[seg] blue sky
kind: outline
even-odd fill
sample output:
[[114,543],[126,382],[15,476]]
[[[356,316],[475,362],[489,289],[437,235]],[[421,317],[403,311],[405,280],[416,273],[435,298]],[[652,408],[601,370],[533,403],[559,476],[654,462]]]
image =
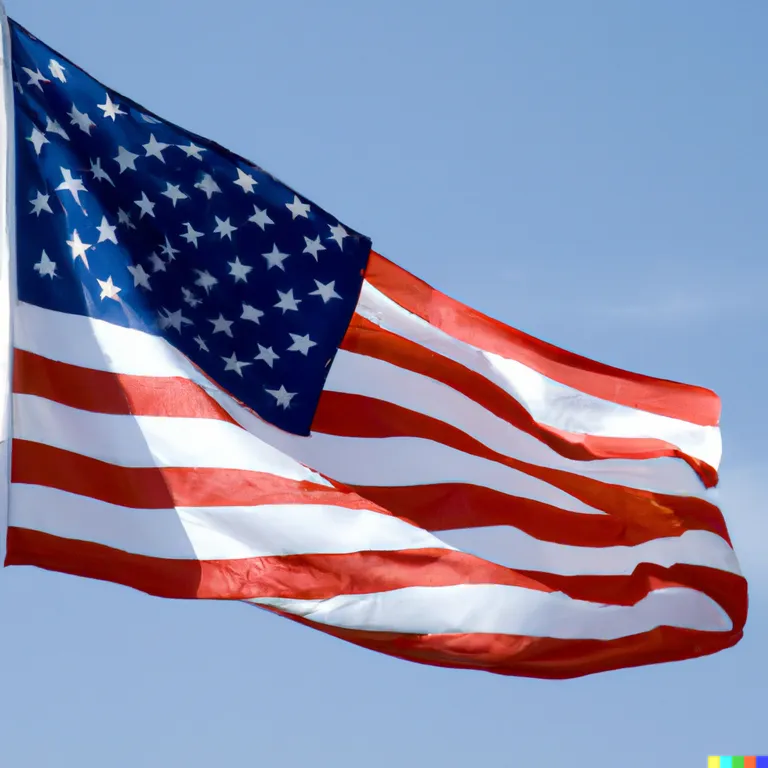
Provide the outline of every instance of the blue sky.
[[768,461],[764,447],[768,268],[766,50],[767,5],[761,0],[691,0],[503,2],[248,0],[6,0],[8,14],[107,84],[159,113],[252,159],[374,240],[378,250],[455,297],[528,332],[611,364],[711,387],[724,398],[722,499],[752,595],[746,637],[737,647],[709,658],[564,682],[536,681],[422,667],[373,654],[238,604],[163,601],[115,586],[22,568],[7,569],[0,579],[0,767],[255,766],[591,766],[705,766],[706,754],[767,754],[766,717],[768,602],[767,518],[763,509]]

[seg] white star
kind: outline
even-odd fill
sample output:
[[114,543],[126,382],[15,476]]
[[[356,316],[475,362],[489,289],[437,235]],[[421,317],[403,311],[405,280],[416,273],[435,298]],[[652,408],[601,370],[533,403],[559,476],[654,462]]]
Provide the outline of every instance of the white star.
[[214,193],[220,193],[221,189],[211,175],[206,173],[207,174],[203,174],[202,180],[194,185],[194,187],[204,192],[209,200],[210,200]]
[[118,212],[118,224],[121,224],[125,226],[129,229],[135,229],[136,227],[132,222],[129,214],[121,209],[119,207]]
[[283,261],[288,258],[291,254],[281,253],[275,244],[273,244],[272,252],[263,254],[261,255],[267,260],[268,266],[268,270],[276,266],[283,271],[286,271],[283,265]]
[[139,156],[131,152],[122,146],[118,146],[118,155],[114,159],[120,166],[120,172],[121,174],[128,169],[136,171],[135,161]]
[[164,163],[165,162],[162,151],[168,148],[170,145],[160,142],[155,139],[154,134],[151,134],[149,142],[143,145],[146,153],[146,157],[154,156]]
[[119,104],[113,103],[109,94],[107,92],[105,103],[97,105],[104,113],[104,118],[111,118],[114,123],[117,115],[125,115],[126,113],[122,111]]
[[44,134],[37,127],[33,127],[32,134],[26,139],[33,144],[36,153],[39,157],[43,145],[49,143],[49,141]]
[[237,360],[235,353],[233,353],[230,358],[222,357],[226,364],[225,371],[234,371],[241,377],[243,376],[242,369],[252,364],[249,362],[242,362]]
[[187,231],[180,236],[188,242],[188,243],[193,244],[197,249],[198,245],[197,240],[204,235],[202,232],[197,232],[188,222],[183,225],[187,227]]
[[79,199],[79,192],[83,191],[83,192],[87,191],[81,179],[76,179],[72,177],[71,169],[60,168],[64,180],[56,189],[56,191],[69,191],[77,203],[77,204],[83,207]]
[[213,333],[223,332],[223,333],[231,338],[233,337],[231,329],[233,322],[225,319],[221,313],[217,319],[208,320],[214,325]]
[[238,228],[230,224],[230,218],[222,220],[215,216],[216,226],[213,232],[220,235],[220,239],[227,237],[230,241],[232,238],[232,233]]
[[154,273],[161,271],[166,272],[166,264],[158,254],[153,252],[149,258]]
[[206,150],[191,143],[187,146],[177,145],[177,147],[184,151],[187,157],[194,157],[194,158],[202,161],[202,157],[200,153]]
[[206,344],[204,340],[199,336],[198,336],[193,339],[198,345],[201,352],[202,351],[209,352],[209,349]]
[[276,404],[286,409],[289,407],[291,399],[295,396],[296,393],[292,393],[285,390],[284,386],[281,385],[280,390],[272,390],[266,389],[265,391],[276,398]]
[[90,136],[90,129],[96,125],[89,117],[87,113],[81,113],[73,102],[72,108],[68,114],[70,116],[72,125],[76,125],[84,132]]
[[48,117],[45,132],[48,133],[53,133],[58,135],[68,141],[70,140],[67,133],[58,122]]
[[42,193],[38,191],[35,199],[29,201],[33,206],[32,213],[39,217],[39,214],[43,211],[53,213],[48,201],[50,196]]
[[75,229],[72,235],[72,240],[66,241],[71,249],[73,261],[75,261],[79,258],[82,260],[86,268],[89,269],[88,259],[85,252],[93,246],[82,242],[78,233]]
[[317,290],[310,292],[309,295],[316,295],[321,297],[324,303],[326,303],[330,300],[335,298],[341,300],[341,296],[335,291],[335,281],[330,281],[326,285],[315,279],[314,281],[317,286]]
[[166,182],[167,188],[162,194],[171,199],[174,209],[178,200],[188,199],[188,197],[185,193],[181,192],[179,186]]
[[319,251],[327,249],[320,242],[320,238],[319,235],[313,240],[304,235],[306,246],[302,253],[308,253],[314,257],[316,261],[319,261]]
[[343,249],[343,239],[349,236],[347,232],[343,226],[339,224],[340,225],[335,226],[329,225],[330,231],[331,229],[331,234],[328,239],[334,240],[339,246],[342,251]]
[[109,225],[107,218],[103,216],[100,224],[97,228],[100,234],[99,239],[97,242],[100,243],[108,240],[116,244],[118,243],[116,232],[116,226]]
[[258,324],[260,323],[260,318],[265,314],[262,311],[250,305],[243,303],[242,305],[243,309],[242,310],[241,319],[248,320]]
[[227,262],[230,268],[230,275],[233,276],[236,282],[240,281],[247,282],[247,275],[253,268],[240,262],[239,257],[236,257],[235,261],[231,262]]
[[64,73],[67,70],[57,61],[52,58],[49,62],[49,70],[52,76],[57,79],[61,81],[62,83],[66,83],[66,77]]
[[308,213],[310,209],[309,205],[302,202],[298,196],[294,195],[294,199],[292,203],[285,203],[286,207],[291,211],[293,219],[300,217],[308,218]]
[[161,250],[161,253],[167,257],[169,262],[176,260],[174,255],[180,252],[178,249],[174,249],[171,245],[167,236],[166,236],[164,245],[160,246]]
[[97,280],[101,288],[100,300],[108,298],[118,301],[117,296],[121,289],[113,284],[112,278],[110,275],[107,281]]
[[165,315],[160,314],[160,327],[164,329],[171,327],[181,333],[182,325],[191,325],[194,323],[183,315],[181,309],[174,312],[171,312],[164,308]]
[[266,224],[274,224],[267,213],[266,209],[263,210],[254,205],[254,214],[247,220],[258,225],[264,231]]
[[44,249],[42,252],[41,260],[37,263],[33,265],[34,269],[38,272],[41,277],[48,276],[52,279],[56,276],[56,263],[49,258]]
[[147,197],[145,192],[142,191],[140,200],[134,201],[134,204],[139,207],[140,211],[140,220],[146,214],[147,214],[154,218],[154,214],[153,210],[156,204],[151,202]]
[[20,83],[16,80],[13,81],[13,86],[18,92],[23,94],[23,89]]
[[194,285],[197,285],[205,290],[208,295],[210,293],[210,289],[218,283],[218,279],[211,275],[208,271],[194,270],[199,275]]
[[272,347],[265,347],[258,343],[259,353],[254,359],[264,361],[270,368],[274,368],[274,361],[280,357],[273,351]]
[[183,299],[188,305],[194,308],[202,303],[202,300],[196,297],[192,291],[184,287],[181,288]]
[[296,334],[290,333],[291,338],[293,342],[289,348],[288,346],[288,351],[295,351],[299,352],[305,356],[307,356],[308,352],[311,347],[316,346],[316,342],[312,341],[308,334],[304,336],[300,336]]
[[39,90],[43,91],[42,83],[50,83],[51,81],[46,78],[38,68],[34,71],[26,67],[22,67],[23,71],[30,77],[27,85],[31,85],[36,86]]
[[239,168],[237,168],[238,178],[233,182],[242,188],[246,194],[249,193],[253,193],[253,186],[257,185],[258,183],[252,176],[246,173]]
[[109,182],[114,187],[114,183],[106,171],[103,170],[101,166],[101,158],[96,159],[91,161],[91,167],[90,172],[94,175],[94,180],[105,181]]
[[149,281],[149,276],[146,272],[141,264],[135,265],[135,266],[131,265],[127,267],[134,280],[134,287],[140,286],[148,290],[152,290]]
[[298,305],[303,300],[299,299],[295,299],[293,295],[293,289],[290,289],[286,294],[278,290],[279,300],[274,306],[282,310],[283,314],[287,311],[298,311]]

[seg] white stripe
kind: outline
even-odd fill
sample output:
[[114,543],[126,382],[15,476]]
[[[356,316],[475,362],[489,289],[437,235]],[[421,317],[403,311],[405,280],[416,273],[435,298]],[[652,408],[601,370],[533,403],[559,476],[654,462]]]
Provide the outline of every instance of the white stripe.
[[511,526],[495,526],[483,528],[442,531],[438,534],[442,541],[487,560],[518,570],[528,570],[568,576],[581,575],[629,575],[642,563],[652,563],[665,567],[681,564],[709,567],[740,575],[740,568],[734,551],[724,539],[709,531],[689,530],[676,537],[658,538],[632,546],[588,547],[568,545],[539,540]]
[[304,480],[328,484],[320,476],[238,426],[228,422],[213,419],[102,414],[80,410],[35,396],[16,394],[14,398],[14,437],[44,444],[121,466],[130,467],[196,467],[225,468],[263,472],[294,480]]
[[660,439],[677,446],[688,455],[701,459],[717,469],[722,451],[720,433],[718,427],[706,427],[628,407],[595,397],[555,381],[517,361],[504,358],[458,340],[401,307],[365,280],[356,312],[387,330],[458,362],[500,386],[522,404],[537,422],[570,432],[610,437],[643,437]]
[[50,359],[86,368],[129,375],[165,377],[201,378],[186,358],[162,338],[134,329],[122,327],[102,320],[44,309],[21,301],[15,309],[17,329],[14,345],[19,349],[37,354]]
[[667,457],[641,460],[606,459],[597,461],[578,461],[565,458],[541,441],[498,417],[470,398],[438,381],[375,358],[339,350],[326,383],[326,390],[361,395],[393,403],[409,410],[429,416],[455,427],[491,449],[511,458],[544,467],[560,470],[606,482],[661,493],[705,497],[707,493],[698,477],[689,465],[676,458]]
[[717,603],[699,591],[686,588],[670,588],[653,591],[632,607],[593,603],[572,599],[561,593],[547,593],[513,586],[495,585],[459,585],[443,587],[412,587],[381,593],[339,596],[324,600],[305,600],[281,598],[258,598],[250,602],[277,608],[322,624],[351,629],[420,634],[473,633],[494,633],[550,638],[612,640],[666,626],[717,632],[728,631],[733,627],[729,617]]
[[13,484],[11,525],[66,538],[96,543],[138,555],[176,559],[221,560],[302,554],[338,554],[369,550],[388,551],[429,548],[454,549],[432,535],[397,518],[369,510],[310,504],[278,504],[249,507],[182,507],[175,509],[133,509],[43,486]]
[[462,452],[438,442],[409,437],[377,438],[355,438],[314,433],[308,439],[282,433],[275,434],[270,442],[299,460],[341,483],[359,486],[378,486],[393,487],[426,485],[440,483],[466,483],[556,506],[567,511],[591,514],[605,514],[555,487],[525,473],[486,459]]

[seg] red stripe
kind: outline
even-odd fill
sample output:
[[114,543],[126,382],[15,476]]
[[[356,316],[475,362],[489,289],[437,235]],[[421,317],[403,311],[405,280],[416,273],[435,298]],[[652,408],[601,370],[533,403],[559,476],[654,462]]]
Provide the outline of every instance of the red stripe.
[[565,576],[511,569],[463,552],[436,548],[385,552],[367,551],[343,554],[309,554],[208,561],[168,559],[133,554],[99,544],[62,538],[45,533],[13,526],[9,528],[6,565],[28,565],[121,584],[158,596],[177,598],[242,599],[261,597],[284,597],[298,599],[325,599],[341,594],[365,594],[417,586],[451,586],[465,584],[501,584],[548,592],[561,592],[577,600],[632,606],[656,589],[680,587],[696,588],[718,602],[729,614],[735,626],[743,626],[746,619],[746,595],[741,577],[715,569],[681,564],[667,568],[652,564],[640,564],[632,574],[603,576]]
[[124,415],[167,416],[216,419],[235,423],[222,407],[199,386],[190,380],[179,377],[166,378],[119,374],[75,366],[16,349],[14,353],[14,393],[38,396],[86,411]]
[[315,430],[340,435],[366,437],[410,436],[436,441],[464,452],[494,461],[537,478],[606,513],[607,517],[566,512],[545,504],[515,497],[490,489],[462,483],[444,483],[421,486],[391,487],[354,486],[357,492],[430,530],[509,524],[527,531],[538,538],[580,545],[599,546],[640,543],[661,536],[676,536],[690,529],[708,530],[730,541],[724,519],[717,506],[696,498],[655,493],[602,482],[576,474],[530,464],[498,454],[450,425],[392,404],[362,396],[325,391],[321,398],[315,420]]
[[365,278],[375,287],[400,305],[436,327],[463,342],[520,362],[556,381],[597,397],[634,408],[702,425],[717,425],[720,414],[720,400],[714,392],[706,389],[632,373],[600,363],[561,349],[508,326],[446,296],[375,252],[371,252]]
[[129,508],[144,509],[167,509],[181,507],[251,506],[269,504],[325,504],[354,509],[368,509],[389,515],[388,511],[377,507],[375,503],[350,492],[305,481],[293,480],[255,471],[196,467],[161,468],[122,467],[61,449],[30,441],[14,439],[12,450],[12,482],[45,486]]
[[[459,482],[406,487],[351,486],[357,493],[396,515],[432,532],[506,525],[514,527],[538,539],[565,545],[593,547],[632,546],[663,537],[679,536],[687,530],[711,530],[714,534],[718,532],[701,524],[683,528],[677,519],[636,520],[619,506],[613,514],[604,516],[572,513],[529,499],[512,496],[484,487]],[[721,537],[730,544],[727,532],[722,532]]]
[[609,641],[591,640],[567,640],[481,633],[420,635],[337,629],[312,622],[283,612],[271,610],[275,613],[359,646],[405,660],[442,667],[485,671],[497,674],[549,679],[567,679],[624,668],[676,661],[708,655],[736,645],[743,636],[741,629],[720,633],[665,627],[660,627],[645,633]]
[[[685,453],[672,444],[657,439],[608,437],[569,432],[538,423],[517,400],[491,381],[451,359],[430,351],[419,345],[381,328],[363,317],[354,316],[341,346],[348,351],[382,360],[438,381],[470,398],[495,415],[522,431],[540,440],[561,455],[572,460],[619,459],[643,459],[665,457],[675,457],[686,461],[696,472],[708,488],[717,484],[717,471],[704,462]],[[333,412],[329,410],[324,421],[317,414],[313,423],[313,431],[324,432],[334,429]]]

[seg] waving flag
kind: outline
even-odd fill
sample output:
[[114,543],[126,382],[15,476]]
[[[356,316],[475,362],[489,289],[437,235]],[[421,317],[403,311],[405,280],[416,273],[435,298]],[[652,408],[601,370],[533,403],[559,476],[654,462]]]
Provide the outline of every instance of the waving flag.
[[[372,250],[370,240],[240,156],[168,122],[101,84],[15,23],[5,21],[6,191],[3,283],[12,369],[5,447],[10,447],[6,565],[28,565],[121,583],[158,596],[244,600],[363,646],[415,661],[537,677],[564,677],[712,653],[738,642],[746,619],[747,592],[721,513],[711,498],[720,458],[719,399],[707,390],[617,370],[544,343],[452,301]],[[499,563],[471,554],[491,538]]]

